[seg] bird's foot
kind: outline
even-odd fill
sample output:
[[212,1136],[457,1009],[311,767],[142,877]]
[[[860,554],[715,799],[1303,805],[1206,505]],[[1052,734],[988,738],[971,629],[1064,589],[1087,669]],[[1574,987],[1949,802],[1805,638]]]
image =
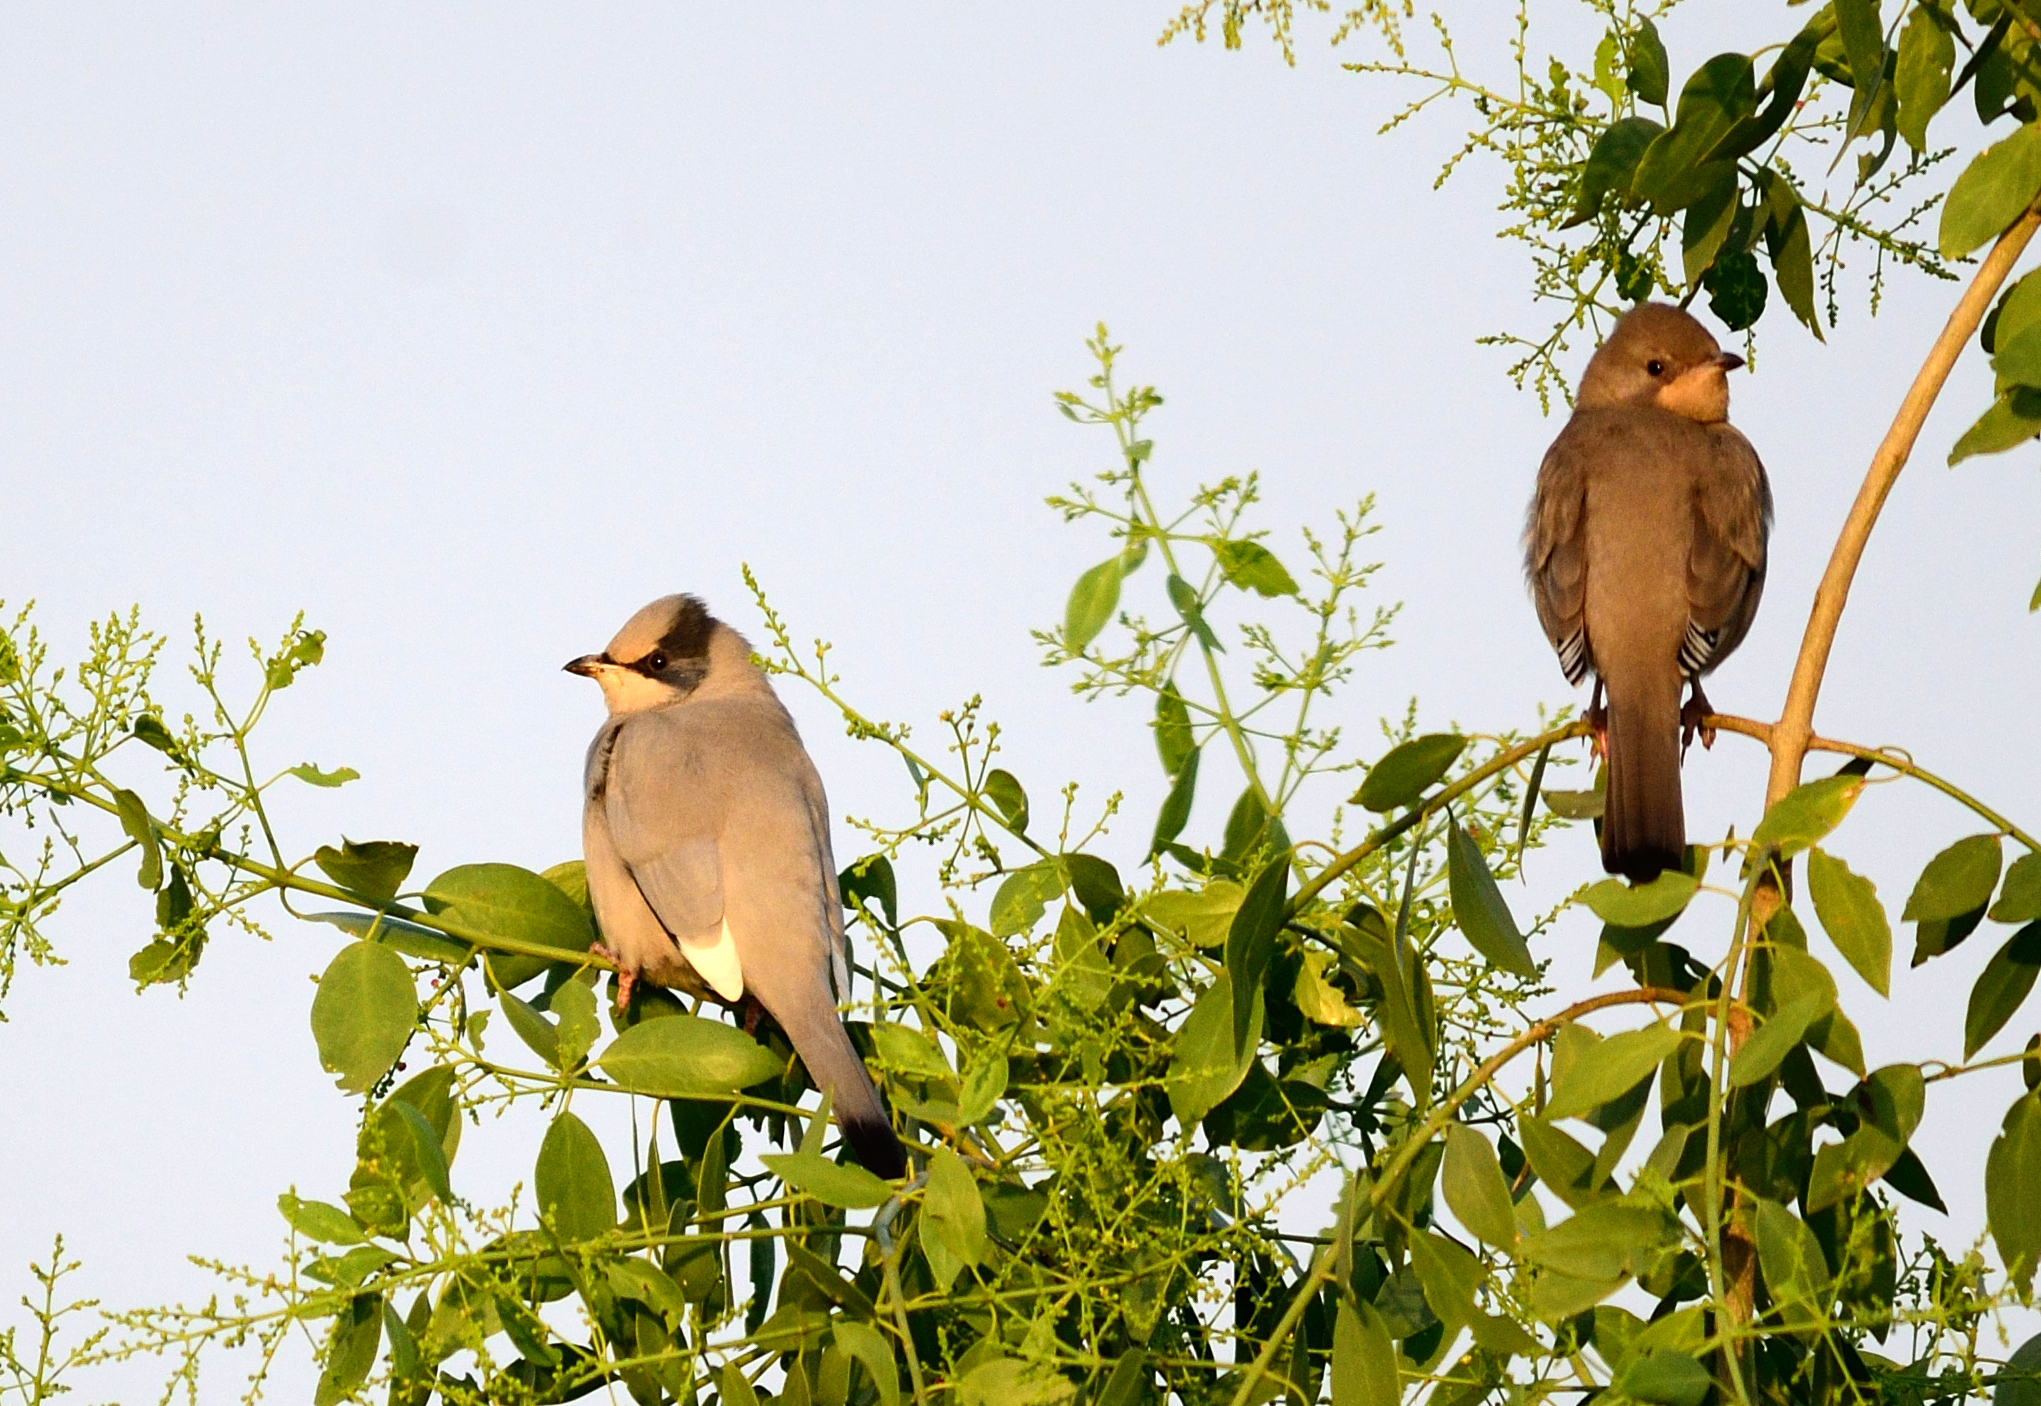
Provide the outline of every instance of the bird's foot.
[[755,1037],[758,1026],[764,1014],[763,1006],[748,992],[742,999],[743,1025],[746,1035]]
[[1696,680],[1691,687],[1691,695],[1681,709],[1682,743],[1682,761],[1697,735],[1705,748],[1711,750],[1718,731],[1704,720],[1715,711]]
[[1608,710],[1603,701],[1603,684],[1597,679],[1591,701],[1583,717],[1591,728],[1592,761],[1604,759],[1608,756]]
[[636,973],[629,969],[621,955],[600,943],[591,944],[591,952],[607,959],[615,965],[617,986],[616,1004],[618,1011],[628,1011],[637,978]]

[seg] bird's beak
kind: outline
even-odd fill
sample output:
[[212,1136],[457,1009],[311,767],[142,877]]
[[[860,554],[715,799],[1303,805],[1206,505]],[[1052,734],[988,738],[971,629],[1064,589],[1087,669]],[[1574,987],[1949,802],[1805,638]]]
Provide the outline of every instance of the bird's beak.
[[565,671],[585,677],[594,677],[602,667],[612,663],[606,654],[585,655],[570,661],[564,666]]
[[1742,357],[1728,352],[1721,352],[1715,359],[1715,364],[1725,372],[1732,371],[1743,367],[1746,363]]

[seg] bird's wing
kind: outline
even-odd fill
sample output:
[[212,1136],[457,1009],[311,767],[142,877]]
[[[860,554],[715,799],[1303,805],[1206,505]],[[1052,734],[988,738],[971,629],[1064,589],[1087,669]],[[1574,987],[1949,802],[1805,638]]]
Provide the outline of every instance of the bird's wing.
[[1587,479],[1585,460],[1578,450],[1579,420],[1576,416],[1549,449],[1541,465],[1524,535],[1526,573],[1539,621],[1557,653],[1568,681],[1578,685],[1594,665],[1585,627],[1587,559],[1584,527]]
[[1699,463],[1693,483],[1693,530],[1688,567],[1689,624],[1681,653],[1681,666],[1690,677],[1704,674],[1724,660],[1743,640],[1754,618],[1763,589],[1772,506],[1766,473],[1754,449],[1739,432],[1727,425],[1707,427],[1707,451],[1697,456]]
[[727,921],[722,836],[732,795],[717,753],[719,739],[705,734],[687,708],[670,708],[630,716],[619,728],[601,801],[603,817],[616,854],[653,913],[701,977],[723,998],[736,1002],[745,992],[745,973]]

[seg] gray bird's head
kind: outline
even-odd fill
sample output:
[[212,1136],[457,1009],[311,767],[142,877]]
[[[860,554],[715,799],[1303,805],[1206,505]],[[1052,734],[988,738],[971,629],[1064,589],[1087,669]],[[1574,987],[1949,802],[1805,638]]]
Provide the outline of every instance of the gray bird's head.
[[643,711],[684,701],[710,674],[712,646],[718,634],[731,634],[694,596],[679,594],[659,598],[633,614],[601,654],[581,656],[564,666],[567,671],[594,679],[600,686],[611,715]]
[[1664,304],[1645,302],[1622,317],[1591,360],[1581,381],[1577,404],[1583,408],[1623,405],[1654,406],[1702,423],[1718,423],[1727,420],[1729,395],[1726,373],[1745,364],[1740,357],[1722,351],[1713,336],[1696,319],[1680,309]]

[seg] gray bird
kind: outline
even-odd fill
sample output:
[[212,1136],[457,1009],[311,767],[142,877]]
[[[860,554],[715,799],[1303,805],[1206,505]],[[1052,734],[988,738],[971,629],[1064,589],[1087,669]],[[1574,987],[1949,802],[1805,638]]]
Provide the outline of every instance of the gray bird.
[[790,718],[742,638],[689,595],[658,598],[632,616],[601,654],[582,656],[564,667],[599,683],[610,715],[593,740],[586,762],[583,835],[589,890],[605,945],[596,948],[618,964],[621,1008],[638,978],[745,1009],[750,1030],[761,1007],[786,1033],[817,1086],[832,1091],[835,1116],[861,1164],[885,1178],[904,1175],[905,1153],[837,1013],[837,999],[848,991],[847,947],[823,786]]
[[[1524,535],[1525,568],[1538,616],[1569,681],[1578,686],[1591,671],[1598,681],[1588,714],[1607,753],[1609,773],[1601,837],[1604,869],[1643,882],[1683,863],[1685,836],[1679,769],[1683,753],[1710,708],[1699,682],[1742,642],[1757,611],[1765,577],[1772,504],[1766,473],[1751,443],[1728,423],[1727,372],[1744,365],[1683,310],[1644,303],[1620,319],[1583,374],[1574,412],[1542,461]],[[1682,683],[1693,688],[1683,709]]]

